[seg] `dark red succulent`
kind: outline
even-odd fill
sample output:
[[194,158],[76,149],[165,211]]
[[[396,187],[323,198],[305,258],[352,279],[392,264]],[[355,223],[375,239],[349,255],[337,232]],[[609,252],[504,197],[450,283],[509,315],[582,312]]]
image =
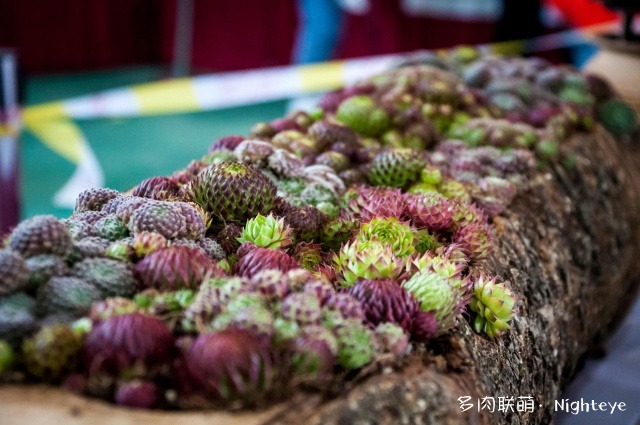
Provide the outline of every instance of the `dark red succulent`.
[[156,384],[150,381],[134,380],[132,381],[123,383],[118,386],[115,395],[115,400],[116,404],[132,408],[145,409],[153,408],[159,402],[159,390]]
[[158,176],[160,177],[154,177],[144,180],[134,188],[132,195],[147,198],[158,200],[171,200],[178,199],[180,194],[180,186],[175,181],[168,177]]
[[137,278],[143,288],[155,288],[161,290],[196,289],[206,276],[221,276],[225,274],[224,270],[205,254],[201,249],[175,245],[159,249],[146,256],[136,264],[134,271]]
[[241,276],[250,278],[261,271],[269,269],[274,269],[286,272],[299,267],[295,259],[283,251],[258,247],[251,250],[240,258],[235,268],[237,274]]
[[86,369],[90,375],[132,378],[134,377],[151,378],[157,375],[171,362],[174,355],[174,337],[170,329],[161,319],[138,313],[130,313],[111,317],[96,322],[84,341],[83,350],[83,359]]
[[230,136],[223,137],[213,142],[209,149],[209,152],[225,149],[232,151],[241,143],[246,139],[241,136],[234,135]]
[[191,404],[193,400],[202,397],[212,402],[226,402],[241,399],[249,404],[264,398],[275,386],[274,357],[267,342],[246,330],[236,329],[227,329],[222,331],[201,334],[185,352],[179,363],[178,368],[183,404]]
[[382,186],[374,187],[369,187],[363,186],[357,189],[357,195],[350,200],[348,206],[355,216],[363,222],[367,222],[374,218],[386,218],[390,217],[399,218],[402,216],[405,206],[405,202],[401,190]]
[[432,312],[417,311],[413,318],[411,332],[412,338],[421,342],[425,342],[435,337],[438,330],[438,324],[437,320]]
[[366,319],[371,325],[375,326],[383,322],[390,322],[398,324],[407,332],[411,332],[413,319],[419,308],[419,302],[408,292],[395,281],[391,279],[377,279],[375,280],[358,280],[348,291],[354,298],[360,302]]

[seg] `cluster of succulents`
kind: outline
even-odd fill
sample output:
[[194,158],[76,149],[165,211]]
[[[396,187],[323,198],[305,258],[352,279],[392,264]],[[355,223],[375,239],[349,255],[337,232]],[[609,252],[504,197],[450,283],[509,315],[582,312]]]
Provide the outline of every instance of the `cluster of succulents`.
[[329,388],[329,383],[384,357],[400,357],[459,326],[469,326],[492,339],[507,331],[517,311],[515,291],[498,277],[471,278],[474,267],[490,255],[496,235],[492,220],[507,209],[539,165],[560,159],[571,132],[591,130],[597,118],[617,137],[636,130],[635,117],[602,80],[536,59],[486,57],[467,47],[450,52],[413,58],[411,64],[326,95],[313,113],[294,112],[272,122],[256,124],[248,137],[228,136],[215,141],[205,156],[172,175],[148,178],[127,194],[100,187],[82,192],[69,219],[38,215],[23,222],[8,235],[0,252],[0,381],[42,380],[135,408],[185,408],[253,406],[284,397],[293,389]]

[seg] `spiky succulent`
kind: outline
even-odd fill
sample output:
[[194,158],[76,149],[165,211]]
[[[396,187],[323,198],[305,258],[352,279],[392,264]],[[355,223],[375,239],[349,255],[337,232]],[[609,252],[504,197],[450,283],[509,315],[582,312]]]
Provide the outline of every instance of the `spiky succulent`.
[[179,185],[170,178],[166,177],[153,177],[143,181],[133,189],[132,195],[135,196],[162,201],[175,200],[179,199],[180,189]]
[[239,243],[250,242],[260,247],[272,249],[277,249],[286,247],[292,243],[291,236],[292,229],[284,223],[284,219],[275,217],[272,213],[266,216],[259,214],[253,218],[246,221],[241,235],[238,239]]
[[35,331],[38,327],[38,323],[34,313],[34,299],[23,293],[17,293],[15,294],[0,298],[0,340],[3,340],[12,345],[18,347],[22,339]]
[[303,292],[301,293],[290,293],[282,302],[282,315],[284,319],[296,321],[301,326],[319,323],[322,316],[322,312],[319,300],[314,294],[307,292]]
[[160,390],[154,382],[139,380],[130,380],[119,384],[114,395],[115,403],[121,406],[125,406],[130,408],[145,409],[153,408],[160,400]]
[[411,227],[406,223],[402,223],[397,219],[392,217],[390,218],[374,218],[370,221],[363,224],[358,233],[357,237],[359,241],[364,242],[371,240],[377,240],[382,243],[390,245],[394,254],[400,257],[406,257],[414,252],[414,236]]
[[64,325],[54,325],[41,328],[36,334],[24,341],[22,346],[23,360],[27,371],[33,376],[46,381],[55,381],[62,377],[63,375],[74,371],[79,364],[80,351],[82,347],[82,338],[68,326]]
[[29,257],[40,254],[46,254],[65,255],[71,246],[72,242],[71,236],[65,224],[53,216],[49,215],[38,215],[21,222],[11,233],[9,237],[8,248],[19,253],[24,257]]
[[395,278],[400,275],[402,268],[402,260],[394,254],[391,247],[383,244],[376,240],[370,240],[365,242],[355,241],[344,245],[338,254],[334,258],[336,269],[341,276],[340,282],[342,286],[349,287],[353,285],[358,278],[369,279]]
[[215,221],[224,223],[234,221],[242,223],[246,220],[260,214],[268,213],[273,207],[276,194],[276,187],[267,176],[248,164],[226,162],[207,167],[198,174],[190,184],[189,191],[193,200],[212,216]]
[[299,242],[294,249],[293,256],[301,267],[307,270],[314,271],[323,261],[323,255],[320,244],[316,244],[304,242]]
[[88,313],[93,302],[100,301],[103,297],[101,291],[93,285],[83,280],[76,277],[65,277],[53,277],[38,289],[37,296],[38,308],[41,312],[49,314],[62,312],[66,312],[78,316]]
[[355,196],[348,200],[348,208],[352,211],[356,218],[359,218],[363,222],[369,221],[375,217],[382,218],[392,217],[397,218],[401,217],[405,208],[405,200],[400,190],[386,187],[359,187]]
[[371,97],[365,96],[354,96],[343,101],[336,112],[336,118],[357,132],[366,136],[376,136],[384,132],[389,127],[389,116],[383,109],[377,106]]
[[30,288],[36,288],[47,282],[52,277],[63,276],[69,273],[69,268],[64,259],[58,256],[45,254],[38,255],[29,258],[25,261],[29,274],[28,281]]
[[291,284],[285,273],[275,269],[267,269],[256,274],[250,279],[251,289],[259,293],[268,300],[282,300],[291,290]]
[[136,292],[137,287],[137,283],[134,277],[132,267],[129,263],[113,259],[105,258],[90,258],[75,264],[72,270],[72,274],[97,288],[101,293],[105,297],[115,296],[130,297]]
[[300,267],[294,258],[282,251],[257,247],[240,258],[235,268],[238,275],[250,278],[263,270],[274,269],[284,272]]
[[185,234],[187,224],[181,209],[175,203],[155,201],[157,202],[147,202],[136,209],[131,216],[129,224],[129,228],[134,235],[144,231],[157,233],[168,239],[177,238]]
[[239,329],[246,330],[257,336],[266,338],[268,339],[272,337],[275,331],[274,326],[274,318],[272,313],[264,306],[248,306],[246,307],[227,310],[216,316],[207,329],[218,331],[229,329]]
[[230,254],[235,253],[240,244],[237,240],[241,235],[242,231],[242,227],[235,223],[229,223],[225,225],[215,237],[215,241],[222,247],[226,254]]
[[432,312],[438,321],[440,331],[443,332],[449,329],[453,326],[455,318],[460,311],[460,304],[462,296],[462,292],[454,288],[447,279],[434,272],[427,270],[423,270],[401,284],[402,286],[416,298],[420,304],[420,311]]
[[375,327],[374,334],[374,338],[378,351],[385,353],[390,353],[396,355],[401,355],[406,353],[409,343],[409,338],[406,330],[397,324],[390,322],[384,322]]
[[165,323],[160,319],[139,313],[131,313],[109,317],[95,323],[85,339],[82,354],[85,367],[92,375],[102,375],[107,377],[144,378],[153,378],[165,368],[173,358],[175,338]]
[[453,242],[457,243],[470,259],[479,260],[488,256],[491,248],[491,226],[485,223],[472,223],[468,225],[460,227],[453,236]]
[[416,227],[420,229],[425,228],[434,232],[441,232],[449,230],[454,225],[453,216],[454,207],[451,201],[439,194],[432,193],[428,194],[407,196],[407,200],[405,212],[405,217]]
[[136,256],[141,258],[154,252],[161,248],[165,248],[169,243],[165,237],[159,233],[146,231],[143,231],[136,234],[133,239],[132,246]]
[[373,335],[372,331],[355,318],[346,322],[345,325],[336,329],[336,334],[338,341],[338,354],[337,359],[339,364],[346,369],[357,369],[372,361],[375,351]]
[[187,406],[200,405],[205,402],[216,403],[226,403],[236,400],[241,400],[248,404],[256,403],[266,397],[276,384],[276,374],[273,356],[269,346],[262,340],[248,331],[239,329],[228,329],[223,331],[211,332],[200,335],[183,355],[183,359],[179,367],[182,384],[182,389],[179,396],[182,404]]
[[121,196],[113,200],[114,205],[110,207],[109,203],[105,208],[105,212],[109,206],[109,211],[113,210],[118,218],[124,223],[130,226],[130,220],[133,213],[142,206],[154,202],[153,200],[147,198],[135,196]]
[[424,163],[419,157],[417,152],[411,149],[394,149],[381,152],[374,157],[367,174],[367,179],[373,186],[385,186],[403,188],[417,180]]
[[27,265],[22,257],[17,253],[13,251],[4,249],[6,250],[0,250],[0,296],[6,295],[18,291],[26,286],[30,273]]
[[375,326],[381,323],[388,322],[395,323],[402,327],[406,332],[411,332],[413,318],[419,309],[420,304],[413,295],[395,281],[390,279],[378,279],[374,280],[359,280],[349,289],[349,293],[357,300],[361,303],[367,322]]
[[76,199],[74,211],[76,213],[87,211],[98,211],[102,209],[104,205],[106,205],[109,200],[116,198],[119,194],[119,192],[115,190],[104,188],[91,188],[80,193]]
[[175,290],[185,288],[196,289],[206,276],[224,276],[224,271],[218,266],[205,254],[201,250],[182,246],[171,246],[154,251],[136,264],[134,272],[142,286],[164,290]]
[[491,338],[497,337],[502,333],[510,328],[509,322],[515,315],[515,308],[516,300],[510,288],[504,283],[498,283],[495,278],[480,277],[474,284],[473,295],[469,304],[470,309],[477,314],[472,325],[477,333],[484,332]]
[[127,237],[129,234],[129,230],[125,224],[117,218],[116,214],[110,214],[96,221],[93,226],[93,233],[97,236],[111,241],[115,241]]

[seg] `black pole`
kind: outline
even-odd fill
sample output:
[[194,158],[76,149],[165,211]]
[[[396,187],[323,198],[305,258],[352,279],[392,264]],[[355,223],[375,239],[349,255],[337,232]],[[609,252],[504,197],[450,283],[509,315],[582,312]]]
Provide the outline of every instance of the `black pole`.
[[20,220],[19,193],[19,141],[20,121],[18,91],[17,59],[14,51],[0,48],[0,237],[4,237]]

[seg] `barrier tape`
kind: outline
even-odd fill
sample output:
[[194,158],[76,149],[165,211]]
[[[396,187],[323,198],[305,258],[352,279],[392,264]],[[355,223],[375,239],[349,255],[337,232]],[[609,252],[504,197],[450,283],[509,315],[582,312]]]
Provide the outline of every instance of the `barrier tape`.
[[[396,54],[299,66],[286,66],[247,71],[230,72],[167,80],[108,90],[84,96],[27,107],[23,111],[24,127],[42,141],[45,145],[77,166],[78,171],[61,191],[56,194],[55,203],[59,206],[72,206],[76,193],[86,188],[103,185],[104,177],[98,162],[81,130],[72,120],[145,116],[206,111],[281,99],[336,89],[382,72],[402,61],[407,55]],[[477,46],[482,50],[495,54],[510,55],[539,52],[585,44],[585,34],[599,33],[612,27],[608,24],[556,33],[531,39],[489,44]]]

